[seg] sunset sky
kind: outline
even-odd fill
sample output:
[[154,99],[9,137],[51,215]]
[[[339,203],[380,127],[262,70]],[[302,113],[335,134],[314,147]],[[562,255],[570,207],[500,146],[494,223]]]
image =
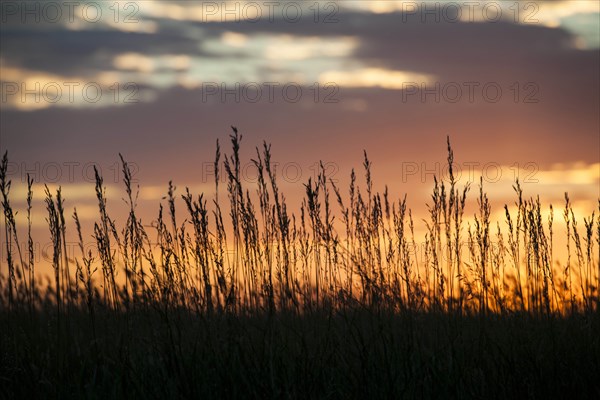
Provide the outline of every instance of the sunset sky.
[[[43,184],[62,185],[69,212],[76,206],[88,227],[97,216],[91,167],[96,164],[103,172],[113,206],[123,205],[117,154],[122,153],[132,165],[140,187],[140,203],[148,222],[154,215],[171,179],[182,193],[186,185],[195,193],[213,193],[212,165],[217,138],[226,154],[231,124],[242,132],[244,162],[249,162],[264,139],[272,144],[282,186],[291,202],[303,193],[303,186],[322,159],[331,178],[346,183],[352,167],[361,168],[363,148],[369,153],[378,190],[387,184],[394,199],[407,194],[412,209],[423,210],[436,173],[444,173],[446,135],[450,136],[463,184],[481,175],[497,213],[505,202],[513,203],[512,183],[518,174],[529,197],[537,194],[560,209],[565,190],[570,192],[579,208],[589,214],[597,207],[600,181],[600,56],[599,1],[481,1],[474,2],[350,1],[195,2],[2,2],[0,32],[0,150],[8,152],[15,208],[24,209],[26,172],[35,176],[38,226],[44,229]],[[251,186],[254,175],[249,167],[246,181]]]

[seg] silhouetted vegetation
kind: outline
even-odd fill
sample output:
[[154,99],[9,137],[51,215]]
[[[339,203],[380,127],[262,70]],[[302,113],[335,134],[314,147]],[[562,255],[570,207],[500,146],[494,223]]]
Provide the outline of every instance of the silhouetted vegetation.
[[[365,152],[363,165],[364,187],[353,170],[348,188],[343,189],[327,179],[324,165],[316,179],[308,179],[301,207],[296,213],[289,212],[284,194],[280,191],[268,143],[257,149],[253,162],[258,172],[257,184],[247,188],[241,180],[240,133],[233,127],[230,154],[223,154],[216,144],[214,193],[195,195],[188,188],[180,196],[171,182],[151,228],[142,224],[136,210],[137,194],[127,162],[121,157],[128,215],[121,227],[110,215],[102,176],[96,171],[96,192],[99,216],[93,227],[95,252],[85,245],[77,210],[68,221],[61,190],[44,192],[51,243],[53,279],[41,282],[35,272],[31,217],[33,180],[28,178],[27,227],[18,227],[11,202],[6,153],[0,165],[0,176],[6,255],[0,274],[0,395],[6,398],[524,398],[600,398],[600,220],[594,213],[580,222],[566,193],[563,217],[566,225],[567,261],[554,260],[554,208],[545,209],[538,198],[525,199],[518,180],[515,184],[516,207],[504,206],[505,222],[493,221],[482,179],[475,190],[479,209],[474,216],[464,214],[470,186],[459,187],[453,172],[454,154],[447,140],[449,180],[435,180],[426,220],[423,257],[419,256],[413,216],[405,197],[396,200],[374,190],[370,159]],[[80,247],[78,257],[68,257],[67,226],[73,225]],[[226,188],[221,188],[220,166],[225,173]],[[25,249],[18,234],[27,231]],[[183,212],[175,207],[180,200],[186,206]]]

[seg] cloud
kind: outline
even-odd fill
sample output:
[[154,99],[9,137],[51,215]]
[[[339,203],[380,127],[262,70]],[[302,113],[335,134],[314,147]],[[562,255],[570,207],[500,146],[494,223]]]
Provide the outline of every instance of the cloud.
[[430,83],[435,79],[432,76],[404,71],[397,71],[374,68],[361,69],[349,71],[328,71],[321,74],[318,80],[324,84],[332,82],[344,87],[379,87],[387,89],[392,89],[401,90],[405,89],[407,85],[413,82]]
[[[39,75],[56,80],[100,80],[104,83],[133,81],[153,95],[135,104],[113,102],[98,110],[51,107],[26,113],[3,106],[0,121],[3,149],[9,149],[16,160],[69,161],[75,153],[81,162],[92,159],[115,160],[117,152],[124,152],[141,165],[141,173],[149,183],[159,183],[174,177],[191,181],[202,176],[202,162],[212,162],[215,137],[225,140],[229,124],[239,125],[252,145],[264,138],[277,144],[281,158],[302,163],[305,171],[319,158],[355,166],[364,146],[382,163],[440,158],[431,148],[450,134],[462,156],[476,162],[491,158],[498,163],[574,161],[598,162],[599,52],[574,46],[575,35],[568,30],[536,24],[494,23],[421,23],[418,19],[403,21],[402,13],[390,12],[377,14],[339,9],[334,23],[316,23],[310,14],[296,23],[285,21],[232,22],[205,21],[181,12],[173,17],[160,13],[146,14],[140,9],[139,19],[156,23],[156,31],[128,32],[105,25],[87,26],[76,32],[59,25],[52,27],[2,25],[2,80],[24,80]],[[243,83],[262,83],[277,82],[275,101],[269,101],[265,85],[259,102],[249,99]],[[294,81],[303,91],[298,102],[283,97],[283,88]],[[502,89],[502,96],[494,103],[483,88]],[[417,91],[402,92],[402,82],[413,80]],[[469,82],[476,82],[474,102],[469,101]],[[327,88],[313,86],[333,79],[337,86]],[[457,86],[463,91],[457,103],[451,98]],[[220,83],[208,95],[206,83]]]
[[570,69],[587,70],[597,67],[597,52],[578,50],[575,36],[566,31],[538,25],[521,25],[505,22],[491,24],[475,23],[425,23],[410,20],[404,21],[402,13],[367,14],[350,11],[339,11],[337,23],[316,23],[310,18],[301,19],[298,23],[262,20],[255,23],[240,22],[206,23],[189,20],[176,23],[171,19],[154,17],[158,27],[155,33],[128,32],[99,28],[74,32],[62,28],[46,31],[5,28],[1,40],[3,65],[28,71],[47,72],[56,76],[80,76],[88,80],[108,72],[136,83],[160,88],[181,84],[195,88],[205,81],[241,82],[282,80],[308,82],[317,82],[322,74],[336,74],[342,78],[355,71],[408,71],[425,76],[435,76],[442,81],[496,81],[517,78],[525,83],[534,79],[552,80],[556,78],[556,71]]

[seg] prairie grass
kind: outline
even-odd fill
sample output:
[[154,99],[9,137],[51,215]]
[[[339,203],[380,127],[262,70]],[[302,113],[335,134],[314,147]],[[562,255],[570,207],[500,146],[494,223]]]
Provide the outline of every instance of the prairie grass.
[[[472,219],[464,213],[471,185],[459,186],[453,172],[454,153],[447,139],[449,180],[435,179],[427,214],[424,257],[417,257],[414,219],[405,197],[391,200],[387,189],[375,193],[370,160],[364,153],[362,187],[353,169],[347,190],[326,178],[325,167],[304,185],[305,195],[297,213],[289,212],[285,196],[280,190],[268,143],[256,148],[257,184],[247,188],[241,180],[241,135],[235,127],[230,136],[231,154],[222,154],[219,141],[216,145],[215,172],[224,167],[226,188],[217,172],[212,196],[185,191],[180,196],[171,181],[152,227],[143,225],[137,211],[137,193],[128,163],[120,155],[128,216],[121,228],[110,215],[102,176],[95,171],[98,218],[93,227],[95,252],[84,246],[80,217],[75,209],[72,216],[80,254],[71,260],[66,247],[67,220],[61,191],[45,190],[47,222],[52,243],[52,279],[43,283],[36,278],[31,229],[32,180],[27,177],[27,247],[22,249],[10,196],[6,153],[0,164],[0,175],[6,254],[0,273],[0,315],[1,323],[0,396],[7,398],[504,398],[561,398],[572,395],[585,399],[600,397],[600,301],[600,218],[594,213],[580,220],[565,193],[566,260],[562,263],[554,258],[554,208],[544,208],[538,198],[525,198],[518,180],[514,183],[516,213],[505,204],[505,221],[492,223],[490,202],[481,179],[476,191],[478,210]],[[176,202],[182,201],[186,209],[176,210]]]

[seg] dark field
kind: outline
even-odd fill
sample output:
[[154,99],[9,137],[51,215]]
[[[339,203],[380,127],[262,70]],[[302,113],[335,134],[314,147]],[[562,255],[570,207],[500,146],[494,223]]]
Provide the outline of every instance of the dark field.
[[57,318],[51,310],[35,313],[33,322],[26,313],[2,314],[2,396],[6,398],[157,398],[445,398],[598,398],[600,391],[598,376],[600,369],[599,319],[597,314],[537,318],[524,314],[482,317],[449,315],[445,313],[399,313],[384,309],[357,307],[348,310],[310,312],[302,316],[289,313],[243,316],[222,313],[200,316],[181,310],[165,312],[158,307],[152,310],[116,314],[107,310],[97,311],[94,330],[89,314],[79,312],[65,314],[59,331]]

